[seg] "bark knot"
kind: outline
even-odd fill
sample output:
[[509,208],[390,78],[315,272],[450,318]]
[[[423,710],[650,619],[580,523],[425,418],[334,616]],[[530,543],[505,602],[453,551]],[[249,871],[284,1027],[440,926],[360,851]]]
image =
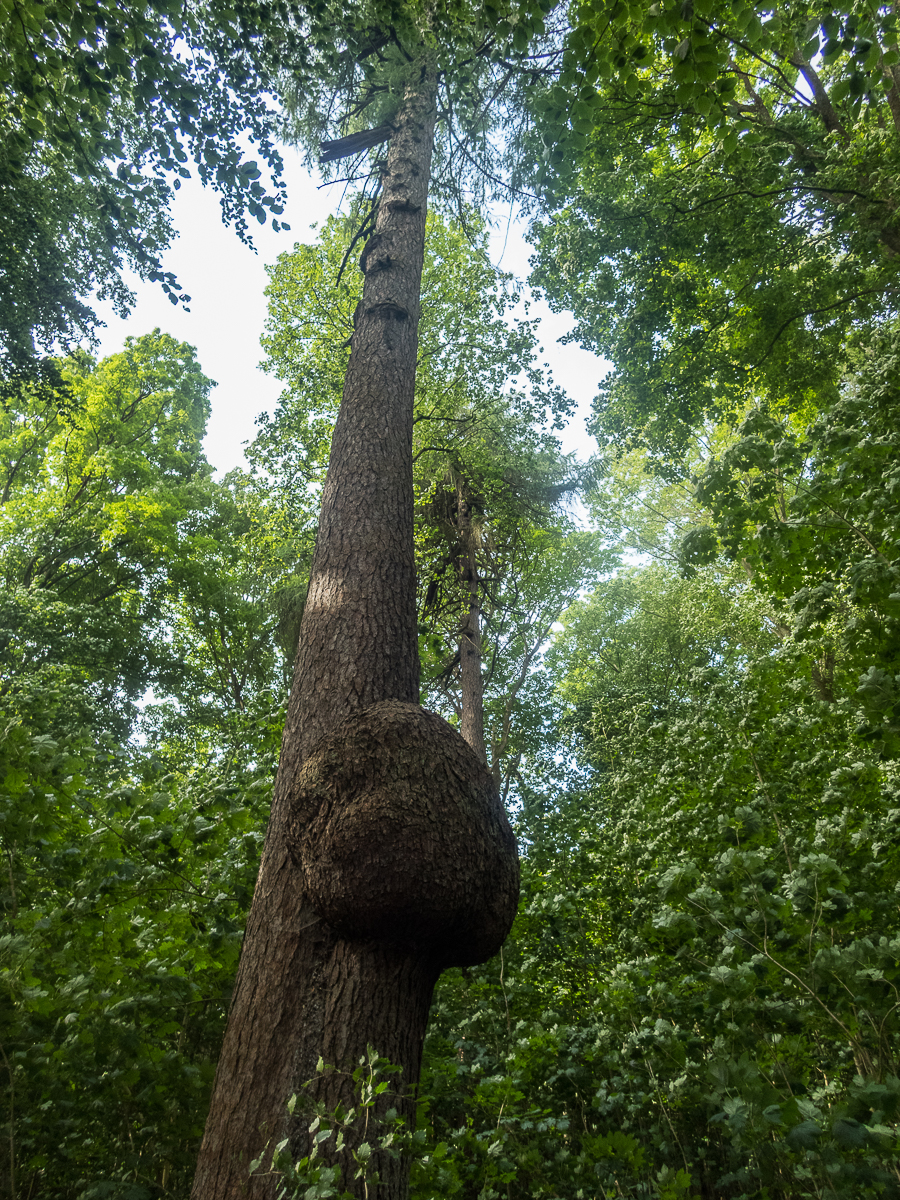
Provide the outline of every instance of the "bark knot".
[[409,311],[402,306],[390,301],[377,304],[365,310],[360,315],[379,317],[387,321],[393,320],[398,322],[402,322],[408,320],[410,316]]
[[418,213],[421,209],[421,205],[413,202],[407,198],[406,199],[400,198],[387,202],[386,207],[389,211],[394,213],[403,212],[413,214]]
[[441,967],[481,963],[498,951],[512,923],[518,904],[519,872],[516,842],[492,777],[459,733],[441,718],[413,704],[385,700],[348,718],[313,749],[300,771],[293,797],[289,837],[292,853],[301,870],[313,910],[345,938],[407,945],[427,954]]
[[383,241],[381,234],[374,234],[367,242],[361,254],[359,265],[361,273],[365,275],[380,270],[389,269],[394,263],[394,259],[388,254],[383,252],[379,254],[379,250]]

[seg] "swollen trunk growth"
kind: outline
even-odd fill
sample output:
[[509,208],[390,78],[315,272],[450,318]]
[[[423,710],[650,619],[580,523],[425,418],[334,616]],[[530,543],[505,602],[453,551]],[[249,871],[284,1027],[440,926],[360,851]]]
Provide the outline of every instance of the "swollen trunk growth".
[[[483,961],[498,950],[513,919],[518,895],[518,864],[514,839],[490,776],[459,734],[438,717],[419,709],[413,537],[412,438],[420,285],[434,122],[434,84],[427,71],[407,94],[394,125],[374,232],[362,253],[363,297],[358,307],[340,413],[336,425],[270,822],[194,1187],[194,1200],[275,1196],[276,1178],[262,1171],[249,1178],[249,1164],[267,1144],[289,1136],[296,1155],[307,1152],[306,1122],[287,1118],[286,1102],[306,1081],[315,1079],[310,1095],[330,1106],[353,1103],[343,1069],[355,1066],[369,1045],[404,1068],[401,1082],[410,1091],[418,1080],[423,1037],[434,983],[443,967]],[[379,1197],[390,1200],[406,1195],[408,1174],[400,1161],[383,1161]],[[340,1071],[316,1076],[319,1057]]]

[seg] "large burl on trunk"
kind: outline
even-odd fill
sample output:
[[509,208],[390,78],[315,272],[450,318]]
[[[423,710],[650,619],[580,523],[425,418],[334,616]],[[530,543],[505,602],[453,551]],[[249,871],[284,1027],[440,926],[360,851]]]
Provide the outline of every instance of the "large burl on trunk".
[[[410,1121],[433,987],[442,968],[484,961],[499,949],[515,915],[518,896],[518,860],[514,838],[490,774],[456,730],[419,707],[413,530],[412,438],[419,304],[428,180],[435,118],[435,84],[426,61],[395,119],[375,228],[360,261],[365,278],[332,450],[271,816],[194,1185],[192,1200],[272,1200],[278,1179],[264,1167],[250,1179],[249,1164],[268,1146],[288,1137],[298,1158],[308,1149],[307,1121],[287,1117],[287,1100],[310,1080],[309,1097],[332,1108],[354,1104],[349,1074],[370,1046],[402,1068],[403,1110]],[[377,1200],[402,1200],[408,1189],[407,1163],[384,1156]],[[347,1179],[348,1191],[376,1200],[373,1187]],[[319,1057],[339,1070],[316,1073]]]
[[435,967],[481,963],[497,952],[510,926],[510,900],[518,897],[518,866],[515,841],[490,774],[458,732],[441,718],[414,705],[387,700],[347,719],[317,746],[298,775],[289,837],[314,910],[345,938],[407,946],[418,957],[431,960]]
[[[481,963],[496,953],[508,932],[517,906],[519,874],[515,840],[491,775],[459,733],[438,716],[410,703],[386,700],[350,716],[314,747],[295,778],[289,801],[288,845],[310,907],[336,940],[325,970],[325,1013],[316,1049],[328,1063],[353,1068],[370,1045],[403,1067],[408,1121],[415,1115],[410,1088],[418,1079],[422,1046],[433,987],[443,967]],[[382,1182],[378,1197],[405,1195],[408,1166],[383,1154],[376,1163]],[[317,1079],[317,1097],[330,1108],[353,1102],[346,1075],[332,1074]],[[306,1152],[302,1128],[295,1139],[298,1152]],[[395,1101],[385,1096],[384,1109]]]

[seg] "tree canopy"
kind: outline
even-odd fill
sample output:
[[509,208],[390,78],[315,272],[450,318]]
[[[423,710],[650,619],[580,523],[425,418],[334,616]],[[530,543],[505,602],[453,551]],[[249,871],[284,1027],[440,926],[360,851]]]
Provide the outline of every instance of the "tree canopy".
[[[202,180],[220,191],[224,218],[247,241],[247,217],[278,226],[284,200],[280,157],[275,143],[270,73],[264,55],[265,36],[256,13],[246,6],[130,5],[67,3],[47,4],[16,0],[3,11],[0,59],[2,155],[0,159],[0,208],[2,212],[0,333],[3,375],[33,374],[40,358],[71,347],[92,333],[97,320],[89,306],[92,292],[111,297],[122,313],[131,299],[121,273],[125,266],[160,284],[174,303],[190,301],[160,257],[172,238],[168,206],[192,161]],[[271,172],[270,192],[260,180],[262,171],[241,140],[250,142]]]
[[557,189],[562,203],[556,216],[538,226],[539,280],[554,302],[576,312],[575,337],[617,363],[597,400],[597,431],[604,440],[647,445],[660,454],[680,454],[704,420],[737,420],[750,400],[781,412],[802,410],[833,394],[847,365],[846,350],[893,306],[897,270],[896,187],[900,124],[896,19],[891,9],[814,11],[804,4],[762,15],[752,6],[704,8],[694,5],[655,5],[638,16],[622,5],[588,11],[569,39],[569,67],[543,100],[549,123],[576,75],[591,92],[591,113],[582,128],[583,152]]

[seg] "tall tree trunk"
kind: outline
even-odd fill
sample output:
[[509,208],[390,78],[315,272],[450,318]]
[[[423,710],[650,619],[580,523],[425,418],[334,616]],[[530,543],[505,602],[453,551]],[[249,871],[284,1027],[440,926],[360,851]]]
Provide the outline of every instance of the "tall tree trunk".
[[[194,1200],[260,1200],[274,1196],[277,1179],[263,1170],[250,1179],[249,1165],[267,1145],[289,1137],[296,1156],[307,1153],[307,1121],[287,1117],[286,1102],[307,1080],[312,1101],[353,1104],[349,1075],[369,1045],[402,1067],[408,1118],[415,1116],[410,1094],[418,1079],[424,1033],[434,983],[445,965],[482,961],[497,951],[513,919],[519,889],[515,842],[489,776],[449,724],[419,709],[411,455],[418,319],[427,196],[435,117],[433,79],[423,70],[421,82],[406,94],[391,141],[375,229],[362,254],[363,297],[357,309],[343,399],[335,431],[269,826],[192,1194]],[[385,1158],[378,1200],[399,1200],[407,1193],[407,1165]],[[340,1070],[316,1074],[319,1057]],[[347,1189],[362,1197],[366,1186],[347,1180]]]
[[457,483],[457,527],[462,551],[460,569],[468,595],[468,610],[459,641],[462,704],[460,733],[483,764],[487,761],[484,733],[484,723],[480,597],[476,537],[472,522],[471,506],[466,497],[461,478]]

